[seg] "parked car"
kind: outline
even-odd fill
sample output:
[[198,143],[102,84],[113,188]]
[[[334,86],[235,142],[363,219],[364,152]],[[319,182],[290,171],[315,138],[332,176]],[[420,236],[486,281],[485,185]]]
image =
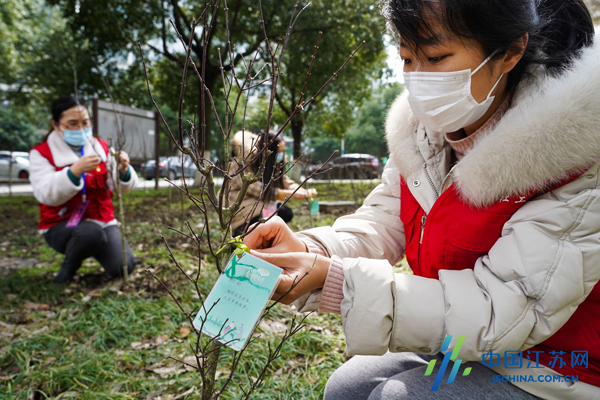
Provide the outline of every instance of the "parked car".
[[[166,177],[170,180],[180,179],[182,175],[181,156],[173,156],[169,157],[159,157],[159,177]],[[149,160],[140,165],[140,173],[143,178],[150,180],[154,178],[155,174],[155,160]],[[186,178],[194,178],[196,170],[196,168],[192,160],[189,156],[185,156],[184,161],[184,170]]]
[[[383,170],[382,164],[377,157],[371,155],[354,153],[356,154],[345,154],[330,161],[323,169],[328,171],[315,176],[315,179],[371,179],[380,178]],[[305,172],[307,176],[320,166],[309,166]]]
[[26,152],[16,152],[4,151],[0,151],[0,178],[9,179],[9,172],[12,164],[12,179],[29,179],[29,167],[30,163],[28,158],[29,154]]

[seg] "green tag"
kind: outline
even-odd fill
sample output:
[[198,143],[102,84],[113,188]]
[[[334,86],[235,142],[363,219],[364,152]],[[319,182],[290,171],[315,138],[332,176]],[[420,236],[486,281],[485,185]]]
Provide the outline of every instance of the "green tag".
[[215,338],[235,350],[240,352],[249,341],[266,305],[274,292],[280,277],[282,269],[249,254],[243,254],[240,258],[232,257],[200,309],[194,321],[194,326],[205,334]]

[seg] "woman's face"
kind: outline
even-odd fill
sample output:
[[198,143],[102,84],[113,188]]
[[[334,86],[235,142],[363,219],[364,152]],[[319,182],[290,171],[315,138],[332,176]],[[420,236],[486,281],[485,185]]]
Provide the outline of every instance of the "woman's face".
[[[475,71],[484,61],[487,57],[479,43],[473,40],[456,37],[441,30],[435,34],[439,39],[439,43],[433,46],[422,46],[415,50],[417,54],[410,49],[414,46],[406,46],[400,43],[400,55],[404,62],[404,72],[451,72],[465,70]],[[505,97],[508,79],[508,74],[517,64],[520,60],[528,42],[528,35],[526,34],[515,43],[514,49],[508,49],[501,58],[489,60],[480,70],[471,77],[471,94],[478,103],[485,101],[488,96],[494,96],[493,102],[489,109],[477,122],[463,128],[468,136],[481,127],[495,112]],[[492,90],[498,81],[496,88]]]
[[280,153],[284,152],[285,150],[285,141],[281,140],[279,144],[278,151]]
[[64,130],[79,130],[84,129],[91,128],[92,123],[90,118],[89,113],[86,107],[79,105],[68,109],[62,113],[62,115],[58,124],[53,119],[52,122],[55,130],[59,132],[64,136]]
[[[422,46],[418,49],[416,54],[401,43],[400,54],[404,64],[404,72],[450,72],[470,69],[472,72],[487,58],[479,44],[473,40],[461,39],[439,32],[440,44],[435,46]],[[503,60],[491,60],[472,77],[471,91],[474,99],[478,102],[483,102],[502,74]],[[506,75],[491,95],[501,97],[506,86]]]

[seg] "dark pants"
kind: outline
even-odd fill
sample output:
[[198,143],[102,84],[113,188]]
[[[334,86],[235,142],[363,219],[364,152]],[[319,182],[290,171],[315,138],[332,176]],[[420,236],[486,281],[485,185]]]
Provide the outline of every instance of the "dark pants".
[[[94,257],[110,276],[115,278],[123,276],[123,266],[121,242],[121,234],[119,228],[115,225],[104,228],[92,221],[81,221],[77,227],[67,228],[65,222],[52,226],[44,235],[46,242],[55,250],[66,255],[54,283],[60,284],[70,282],[85,258]],[[132,272],[137,261],[128,244],[126,246],[128,272]]]
[[[294,216],[293,210],[287,206],[283,206],[277,214],[286,223],[290,222]],[[244,233],[244,228],[246,225],[245,223],[239,227],[235,229],[233,236],[235,237],[239,236]],[[250,220],[249,227],[258,222],[261,217],[260,215]],[[281,203],[277,203],[277,208],[281,207]]]
[[[437,391],[432,391],[433,385],[439,371],[444,355],[440,353],[436,355],[427,355],[412,353],[388,353],[382,356],[355,356],[335,371],[326,383],[324,400],[424,400],[464,399],[515,400],[532,400],[540,398],[524,391],[508,382],[499,382],[495,384],[494,377],[497,373],[480,363],[472,361],[462,364],[461,370],[467,367],[472,367],[471,373],[467,376],[458,375],[452,384],[446,384],[451,371],[450,367],[445,370],[443,382]],[[433,375],[423,376],[431,359],[437,359],[437,364]]]

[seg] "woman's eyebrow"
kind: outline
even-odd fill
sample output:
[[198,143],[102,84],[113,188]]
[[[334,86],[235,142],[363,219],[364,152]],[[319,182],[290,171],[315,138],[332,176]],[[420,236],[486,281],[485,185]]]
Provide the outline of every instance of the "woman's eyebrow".
[[[430,36],[426,38],[430,40],[436,39],[434,40],[438,43],[429,45],[430,44],[421,44],[420,47],[440,47],[444,46],[444,43],[449,42],[451,39],[451,35],[450,35],[444,31],[436,31]],[[411,48],[401,41],[400,39],[399,43],[399,47],[409,49],[407,48]]]
[[74,118],[68,119],[63,123],[69,123],[73,122],[77,123],[81,121],[85,121],[90,119],[89,117],[87,118]]

